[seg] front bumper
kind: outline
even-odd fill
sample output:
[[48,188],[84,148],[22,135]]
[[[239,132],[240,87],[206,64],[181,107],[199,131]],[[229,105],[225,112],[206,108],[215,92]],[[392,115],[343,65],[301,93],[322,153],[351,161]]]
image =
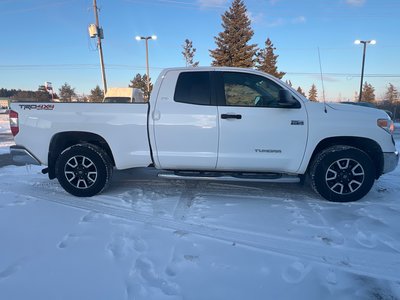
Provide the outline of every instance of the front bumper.
[[22,146],[14,145],[16,146],[10,146],[10,153],[13,160],[15,162],[19,164],[24,164],[41,165],[40,161],[24,147]]
[[399,152],[397,151],[393,152],[387,153],[383,153],[384,160],[383,169],[383,174],[388,173],[392,171],[397,167],[399,160]]

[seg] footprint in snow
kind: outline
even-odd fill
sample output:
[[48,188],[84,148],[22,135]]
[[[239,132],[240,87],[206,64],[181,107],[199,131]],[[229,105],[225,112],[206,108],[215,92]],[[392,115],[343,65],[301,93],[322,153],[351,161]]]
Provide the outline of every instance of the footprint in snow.
[[82,236],[71,234],[67,234],[62,240],[62,241],[58,243],[57,247],[61,249],[67,248],[68,247],[73,243],[77,242],[78,241],[82,238]]
[[323,234],[317,236],[316,238],[328,245],[343,245],[344,243],[344,238],[342,234],[336,230],[334,229],[328,229],[330,230],[326,230]]
[[170,282],[164,279],[157,274],[151,261],[146,258],[138,258],[131,272],[131,273],[135,273],[135,272],[139,273],[142,278],[146,281],[148,285],[159,289],[166,295],[178,295],[179,291],[179,287],[176,283]]
[[134,253],[142,253],[148,249],[148,245],[144,240],[139,237],[132,235],[125,234],[123,235],[118,235],[114,236],[112,242],[107,245],[107,249],[111,254],[113,258],[119,260],[128,257]]
[[372,233],[367,233],[360,231],[356,233],[355,241],[358,243],[362,246],[369,248],[374,248],[377,246],[377,242],[376,235]]
[[98,218],[100,214],[95,212],[89,212],[89,213],[82,217],[80,221],[80,223],[88,223],[92,222]]
[[2,270],[0,270],[0,281],[5,279],[11,276],[20,270],[22,266],[21,262],[23,261],[21,260],[16,262],[12,264],[11,264],[4,269]]
[[326,276],[326,280],[328,284],[332,285],[336,285],[337,283],[337,277],[335,273],[336,272],[330,271],[329,272]]
[[288,283],[296,284],[294,283],[300,283],[308,273],[311,269],[311,267],[307,266],[300,262],[294,262],[289,266],[282,272],[282,279]]

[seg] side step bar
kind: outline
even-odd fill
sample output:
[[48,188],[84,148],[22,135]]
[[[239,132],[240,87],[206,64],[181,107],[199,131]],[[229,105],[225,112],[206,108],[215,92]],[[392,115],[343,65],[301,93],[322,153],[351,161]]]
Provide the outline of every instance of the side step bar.
[[275,173],[238,173],[216,172],[203,172],[181,171],[176,171],[174,172],[163,172],[158,174],[158,177],[167,179],[196,180],[223,181],[257,182],[284,183],[296,183],[300,182],[300,177],[297,175],[290,175]]

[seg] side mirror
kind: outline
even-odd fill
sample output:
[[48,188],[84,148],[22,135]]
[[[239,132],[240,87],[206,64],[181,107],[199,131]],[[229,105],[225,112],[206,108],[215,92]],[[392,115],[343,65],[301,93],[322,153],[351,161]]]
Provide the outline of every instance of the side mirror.
[[279,89],[279,97],[278,106],[284,108],[296,108],[300,107],[298,102],[293,98],[293,96],[290,91],[289,91],[285,89],[281,89],[280,91]]

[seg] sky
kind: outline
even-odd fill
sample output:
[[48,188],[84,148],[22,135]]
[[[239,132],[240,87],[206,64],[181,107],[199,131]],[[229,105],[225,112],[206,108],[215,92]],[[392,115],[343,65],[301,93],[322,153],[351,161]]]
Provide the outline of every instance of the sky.
[[[363,47],[354,44],[354,40],[376,40],[377,44],[367,46],[365,69],[365,80],[374,86],[377,98],[383,98],[389,82],[400,89],[400,41],[399,37],[400,19],[400,1],[396,0],[244,0],[255,33],[251,41],[263,49],[268,36],[272,41],[278,55],[278,69],[287,73],[282,80],[290,80],[296,89],[298,85],[307,93],[313,83],[317,86],[319,100],[323,97],[320,68],[322,72],[326,99],[332,101],[354,100],[354,95],[359,89]],[[95,22],[91,0],[0,0],[0,88],[30,89],[35,90],[46,81],[51,81],[56,91],[67,81],[79,94],[87,94],[97,85],[102,86],[99,58],[95,40],[89,38],[88,25]],[[158,39],[149,41],[150,76],[154,81],[163,68],[185,66],[185,62],[181,53],[184,39],[191,39],[196,50],[195,60],[199,61],[201,66],[209,66],[212,61],[208,51],[216,47],[214,39],[222,30],[221,16],[230,6],[232,0],[97,0],[100,22],[104,30],[103,49],[108,87],[126,87],[137,73],[146,74],[145,41],[136,41],[135,36],[157,35]]]

